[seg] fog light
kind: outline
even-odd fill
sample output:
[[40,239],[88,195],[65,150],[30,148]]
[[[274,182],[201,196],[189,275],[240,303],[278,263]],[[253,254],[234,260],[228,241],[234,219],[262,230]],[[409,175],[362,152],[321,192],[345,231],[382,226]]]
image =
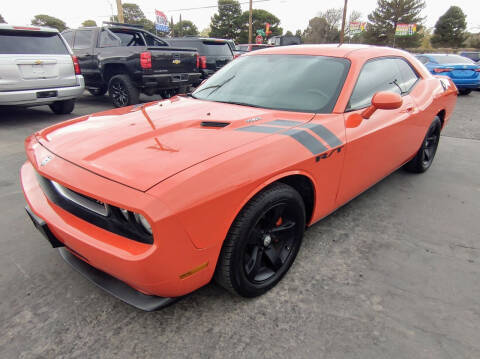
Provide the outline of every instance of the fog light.
[[141,214],[135,213],[134,215],[137,222],[137,223],[141,224],[144,229],[150,234],[152,234],[152,230],[151,226],[145,217],[144,218]]

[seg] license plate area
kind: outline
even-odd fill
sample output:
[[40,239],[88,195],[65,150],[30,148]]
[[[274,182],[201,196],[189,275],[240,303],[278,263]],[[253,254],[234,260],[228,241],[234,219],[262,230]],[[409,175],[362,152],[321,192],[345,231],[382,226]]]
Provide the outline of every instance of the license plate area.
[[57,97],[58,95],[58,91],[54,90],[50,90],[52,91],[40,91],[36,93],[36,97],[39,98],[46,98]]
[[171,81],[173,82],[177,82],[188,81],[188,74],[180,74],[176,75],[172,75],[171,77]]
[[52,233],[48,227],[45,221],[44,221],[39,217],[33,213],[33,212],[28,205],[25,209],[28,215],[32,221],[37,230],[49,241],[53,248],[63,247],[65,245],[57,239]]

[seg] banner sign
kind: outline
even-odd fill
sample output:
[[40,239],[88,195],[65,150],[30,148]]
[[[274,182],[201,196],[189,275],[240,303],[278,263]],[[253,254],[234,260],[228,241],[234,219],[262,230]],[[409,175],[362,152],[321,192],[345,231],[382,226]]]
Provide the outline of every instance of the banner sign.
[[396,29],[395,36],[410,36],[417,32],[417,25],[415,24],[397,24]]
[[360,33],[366,30],[367,23],[365,22],[350,22],[349,27],[349,31],[351,35],[359,34]]
[[169,32],[170,30],[168,20],[166,16],[162,11],[156,10],[155,11],[155,16],[156,18],[155,23],[155,27],[157,31],[165,32]]

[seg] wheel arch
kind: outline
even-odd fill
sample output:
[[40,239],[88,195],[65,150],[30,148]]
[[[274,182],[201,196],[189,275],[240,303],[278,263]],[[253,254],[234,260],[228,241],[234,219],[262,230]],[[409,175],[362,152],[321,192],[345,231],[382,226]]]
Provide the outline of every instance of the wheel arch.
[[304,202],[306,213],[306,222],[308,226],[311,223],[316,205],[316,192],[315,182],[309,173],[302,171],[288,171],[290,172],[282,173],[270,178],[258,186],[252,191],[249,194],[240,205],[236,212],[235,216],[231,222],[231,225],[237,216],[244,207],[253,197],[272,184],[279,182],[289,185],[299,192]]
[[130,72],[129,72],[127,67],[125,64],[117,63],[107,63],[103,65],[102,71],[102,75],[104,83],[108,86],[109,83],[111,78],[116,75],[123,74],[129,76],[131,76]]
[[440,110],[436,115],[437,116],[440,118],[441,124],[442,129],[443,129],[445,121],[446,114],[446,110],[444,109]]

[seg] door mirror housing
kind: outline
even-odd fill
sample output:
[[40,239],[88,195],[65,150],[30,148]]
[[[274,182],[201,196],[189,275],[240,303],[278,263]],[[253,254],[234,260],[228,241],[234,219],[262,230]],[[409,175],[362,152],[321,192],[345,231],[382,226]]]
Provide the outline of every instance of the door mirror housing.
[[403,99],[399,94],[392,92],[377,92],[373,97],[371,102],[371,106],[370,106],[361,113],[362,117],[366,119],[369,119],[377,109],[390,110],[397,109],[401,107],[403,103]]

